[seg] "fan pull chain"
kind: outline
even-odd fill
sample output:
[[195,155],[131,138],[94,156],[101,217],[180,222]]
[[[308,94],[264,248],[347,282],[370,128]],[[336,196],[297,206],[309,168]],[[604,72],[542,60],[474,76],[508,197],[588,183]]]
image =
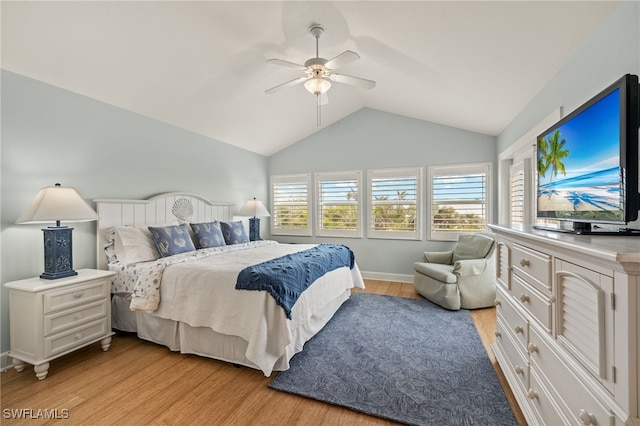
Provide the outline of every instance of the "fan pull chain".
[[318,91],[318,93],[316,93],[317,101],[317,126],[320,127],[321,125],[321,95]]

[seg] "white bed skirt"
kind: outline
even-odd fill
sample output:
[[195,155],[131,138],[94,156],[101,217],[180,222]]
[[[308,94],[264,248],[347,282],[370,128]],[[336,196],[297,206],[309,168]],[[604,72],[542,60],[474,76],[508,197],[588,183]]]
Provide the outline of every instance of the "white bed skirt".
[[[218,333],[208,327],[193,327],[185,323],[161,318],[154,315],[141,312],[134,312],[129,309],[130,299],[114,295],[112,299],[112,327],[117,330],[137,333],[138,337],[167,347],[171,350],[187,354],[193,354],[224,361],[256,369],[261,369],[245,356],[247,349],[248,342],[240,337],[222,334]],[[289,369],[289,362],[292,357],[303,349],[304,344],[328,322],[343,303],[349,298],[351,293],[349,289],[336,297],[317,312],[304,324],[292,331],[292,341],[286,349],[284,355],[278,359],[273,367],[273,371],[283,371]]]

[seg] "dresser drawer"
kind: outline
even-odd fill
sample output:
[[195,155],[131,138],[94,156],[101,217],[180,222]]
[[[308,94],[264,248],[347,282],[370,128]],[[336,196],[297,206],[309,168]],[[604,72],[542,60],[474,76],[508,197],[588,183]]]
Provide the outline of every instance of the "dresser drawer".
[[[558,398],[554,396],[550,390],[546,387],[543,381],[532,368],[530,372],[530,387],[526,393],[527,397],[531,400],[534,411],[541,425],[568,425],[573,424],[565,416],[562,410],[557,402]],[[601,425],[599,422],[597,425]]]
[[519,348],[524,355],[526,352],[526,347],[528,343],[528,331],[529,327],[528,323],[511,303],[510,297],[504,294],[503,290],[499,288],[497,294],[497,302],[496,307],[497,317],[503,320],[506,328],[508,328],[508,332],[517,339]]
[[[549,346],[544,338],[543,339],[533,327],[530,334],[530,356],[532,372],[537,371],[544,371],[545,376],[553,381],[553,388],[562,397],[558,402],[572,421],[571,423],[601,425],[615,424],[615,417],[610,410],[603,405],[585,386],[582,382],[568,367]],[[586,419],[591,423],[582,423]]]
[[86,305],[73,308],[45,316],[44,320],[45,336],[48,336],[70,328],[82,325],[92,321],[106,317],[108,312],[107,303],[107,299],[102,300]]
[[545,295],[550,296],[552,288],[552,262],[550,256],[514,243],[512,256],[514,273],[520,277]]
[[549,298],[541,294],[536,290],[527,285],[522,279],[517,276],[513,276],[512,285],[512,292],[518,303],[526,310],[550,333],[552,324],[552,306]]
[[104,279],[90,281],[79,285],[67,287],[59,291],[44,293],[44,313],[46,313],[79,305],[83,305],[93,300],[106,299],[108,295],[108,281]]
[[509,330],[509,327],[503,322],[501,318],[498,318],[496,322],[496,327],[497,331],[496,336],[496,341],[501,347],[508,359],[508,365],[502,365],[503,371],[510,370],[517,379],[522,392],[526,392],[529,385],[529,366],[525,356],[519,348],[520,344],[515,342],[512,338],[512,334]]
[[97,340],[106,336],[111,331],[107,329],[108,321],[106,317],[102,319],[49,337],[45,337],[45,357],[48,357],[70,351],[84,344],[93,340]]

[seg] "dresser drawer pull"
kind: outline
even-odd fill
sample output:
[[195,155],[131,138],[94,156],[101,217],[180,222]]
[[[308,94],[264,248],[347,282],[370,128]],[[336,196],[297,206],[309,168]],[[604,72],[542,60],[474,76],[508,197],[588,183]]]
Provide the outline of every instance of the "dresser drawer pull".
[[501,338],[501,332],[497,331],[494,332],[496,333],[494,333],[497,338]]
[[583,409],[581,409],[579,413],[579,417],[582,424],[587,426],[590,425],[596,425],[597,421],[594,414],[590,413]]
[[500,299],[495,299],[494,304],[494,306],[500,306],[501,304],[502,303]]
[[531,343],[529,343],[527,347],[529,353],[533,353],[538,352],[538,348],[535,344]]
[[75,335],[76,339],[82,339],[83,337],[83,333],[78,333]]
[[530,265],[530,261],[528,259],[524,258],[522,258],[519,263],[522,267],[526,267]]
[[521,294],[519,298],[522,303],[530,302],[529,301],[529,296],[525,294]]
[[75,315],[75,319],[78,320],[82,318],[83,317],[82,313],[78,313]]
[[521,366],[517,365],[516,365],[514,369],[517,374],[522,374],[524,373],[524,369]]
[[79,292],[77,293],[76,293],[72,296],[76,299],[82,298],[84,293],[83,292]]
[[528,398],[532,400],[538,398],[538,392],[533,390],[534,389],[529,389],[527,393]]
[[515,333],[522,333],[524,332],[524,328],[522,326],[518,325],[517,324],[514,328]]

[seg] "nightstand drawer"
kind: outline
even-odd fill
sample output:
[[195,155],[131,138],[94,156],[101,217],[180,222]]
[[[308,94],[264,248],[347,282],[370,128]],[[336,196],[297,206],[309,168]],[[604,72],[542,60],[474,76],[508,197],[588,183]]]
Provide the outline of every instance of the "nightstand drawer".
[[552,284],[551,274],[552,268],[551,257],[545,254],[514,243],[513,250],[512,261],[514,272],[527,282],[545,295],[550,296]]
[[106,317],[108,312],[107,303],[107,299],[102,300],[85,306],[82,306],[45,316],[44,320],[45,332],[45,336],[49,336],[55,333],[99,319]]
[[70,351],[90,341],[99,339],[107,335],[110,330],[107,329],[107,318],[102,319],[70,330],[50,337],[45,337],[45,357],[47,357],[65,352]]
[[81,285],[72,286],[56,292],[51,292],[44,294],[44,313],[50,312],[79,305],[83,305],[93,300],[103,299],[107,297],[108,293],[108,283],[105,279],[91,281]]

